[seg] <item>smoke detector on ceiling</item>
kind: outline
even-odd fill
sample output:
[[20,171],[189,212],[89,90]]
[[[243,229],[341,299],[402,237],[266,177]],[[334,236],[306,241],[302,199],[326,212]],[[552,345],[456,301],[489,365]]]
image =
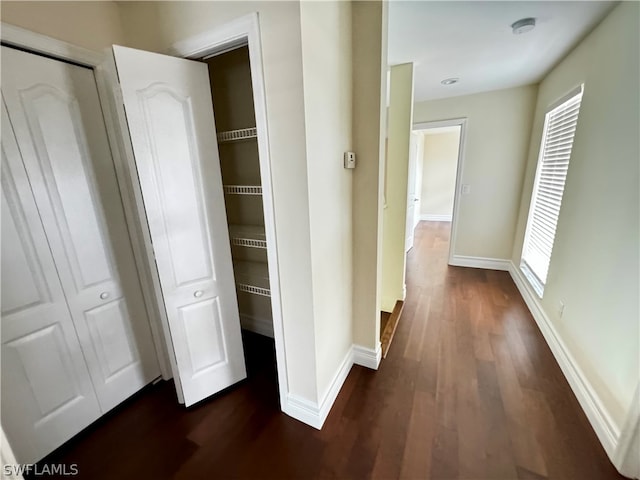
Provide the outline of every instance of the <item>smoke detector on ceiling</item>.
[[536,18],[528,17],[530,18],[525,18],[518,20],[511,25],[512,30],[513,34],[518,35],[529,32],[535,28],[536,22]]

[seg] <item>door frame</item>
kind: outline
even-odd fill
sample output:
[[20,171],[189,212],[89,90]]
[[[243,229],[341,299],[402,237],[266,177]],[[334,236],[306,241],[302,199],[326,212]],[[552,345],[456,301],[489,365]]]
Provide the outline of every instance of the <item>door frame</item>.
[[460,133],[458,155],[457,161],[454,199],[448,257],[448,264],[453,266],[454,248],[457,238],[460,198],[462,185],[461,181],[464,170],[464,166],[466,139],[466,133],[468,121],[466,117],[452,119],[414,123],[412,126],[412,132],[418,130],[424,130],[442,127],[461,126]]
[[281,411],[287,411],[289,389],[286,356],[284,326],[282,314],[281,289],[278,254],[272,174],[269,141],[265,86],[259,18],[258,13],[254,12],[209,29],[197,35],[175,42],[166,53],[170,55],[188,59],[198,59],[218,55],[242,46],[248,46],[256,122],[258,150],[262,185],[262,195],[265,225],[265,234],[268,247],[267,252],[277,371]]
[[3,45],[16,47],[25,51],[93,69],[115,171],[127,227],[143,295],[144,304],[155,350],[162,378],[166,380],[172,378],[171,359],[166,348],[165,337],[162,324],[157,320],[163,315],[158,310],[153,278],[146,265],[144,231],[139,221],[135,199],[135,190],[127,180],[126,156],[123,151],[115,110],[112,81],[104,66],[107,55],[81,47],[2,22],[0,26],[0,39]]

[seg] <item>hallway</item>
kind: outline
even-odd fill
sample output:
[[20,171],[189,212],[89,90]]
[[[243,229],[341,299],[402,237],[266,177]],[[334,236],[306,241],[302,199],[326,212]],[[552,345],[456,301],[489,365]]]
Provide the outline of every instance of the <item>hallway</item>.
[[[441,222],[421,222],[416,229],[416,240],[407,260],[407,296],[403,318],[397,333],[396,351],[390,351],[385,368],[400,368],[414,378],[403,381],[415,384],[413,405],[405,450],[405,460],[412,451],[415,462],[422,462],[421,468],[406,460],[402,470],[410,477],[421,477],[420,469],[431,472],[431,478],[500,479],[592,479],[621,478],[610,463],[528,310],[507,272],[451,267],[447,265],[450,223]],[[427,454],[425,459],[416,453],[421,450]],[[424,426],[417,432],[420,421]]]
[[423,221],[417,226],[415,247],[409,252],[408,292],[403,313],[390,351],[377,372],[354,365],[321,432],[281,414],[277,405],[272,345],[265,337],[254,336],[244,340],[257,357],[249,360],[249,379],[188,410],[178,405],[170,382],[149,387],[45,460],[49,463],[78,463],[79,478],[104,479],[150,478],[159,479],[239,478],[466,479],[520,479],[597,480],[621,478],[612,467],[507,272],[447,267],[448,224]]

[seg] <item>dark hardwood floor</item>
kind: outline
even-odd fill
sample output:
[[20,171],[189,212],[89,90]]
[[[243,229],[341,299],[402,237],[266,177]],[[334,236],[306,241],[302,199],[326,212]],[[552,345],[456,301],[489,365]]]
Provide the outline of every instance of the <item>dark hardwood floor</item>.
[[407,282],[408,292],[402,319],[388,355],[377,372],[354,366],[321,432],[279,413],[272,344],[267,338],[249,335],[245,337],[250,379],[187,411],[177,404],[172,384],[164,382],[148,388],[47,458],[46,463],[77,463],[80,478],[101,479],[327,478],[434,479],[532,479],[593,480],[621,478],[612,467],[507,272],[447,267],[448,224],[422,222],[417,229],[415,246],[409,254]]

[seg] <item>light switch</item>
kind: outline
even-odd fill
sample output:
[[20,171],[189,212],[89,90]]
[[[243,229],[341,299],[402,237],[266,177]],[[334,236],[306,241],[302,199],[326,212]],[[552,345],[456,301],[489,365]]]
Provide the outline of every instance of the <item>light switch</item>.
[[351,169],[355,168],[356,164],[356,159],[355,152],[345,152],[344,155],[344,168]]
[[471,193],[471,186],[468,184],[463,184],[462,187],[462,193],[463,195],[467,195]]

